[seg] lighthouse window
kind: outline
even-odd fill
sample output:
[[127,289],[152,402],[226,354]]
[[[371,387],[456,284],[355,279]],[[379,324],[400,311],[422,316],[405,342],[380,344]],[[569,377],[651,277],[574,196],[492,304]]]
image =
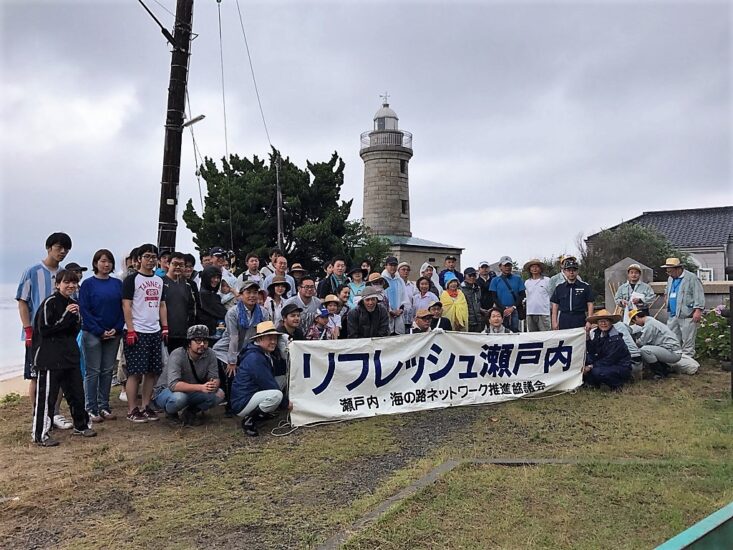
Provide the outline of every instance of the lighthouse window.
[[377,121],[377,130],[385,130],[385,118],[378,118]]
[[400,171],[402,174],[406,174],[407,172],[407,161],[405,160],[400,160]]
[[402,200],[401,203],[402,214],[405,215],[408,213],[408,201],[406,200]]

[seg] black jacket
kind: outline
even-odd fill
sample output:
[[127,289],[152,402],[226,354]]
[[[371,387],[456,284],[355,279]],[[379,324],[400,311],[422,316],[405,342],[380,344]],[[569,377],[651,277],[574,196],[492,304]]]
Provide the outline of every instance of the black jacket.
[[80,316],[66,311],[67,306],[76,303],[73,299],[66,298],[57,291],[43,301],[37,312],[34,320],[32,341],[33,347],[33,362],[36,370],[57,370],[75,368],[80,368],[80,354],[77,339],[81,326]]
[[431,322],[431,329],[439,328],[448,331],[452,331],[453,329],[449,319],[444,317],[434,318]]
[[359,302],[357,306],[348,313],[347,320],[348,338],[365,338],[387,336],[389,335],[389,319],[387,310],[382,304],[378,303],[374,311],[370,312],[365,309],[363,302]]
[[465,282],[460,287],[466,299],[468,308],[468,322],[469,326],[481,325],[485,325],[484,317],[481,312],[481,287],[476,283],[470,285]]
[[199,311],[198,319],[200,323],[204,324],[208,327],[210,335],[215,334],[217,325],[220,321],[224,321],[227,311],[225,307],[221,302],[221,299],[218,293],[219,284],[215,287],[211,285],[211,279],[215,276],[221,276],[221,272],[220,268],[213,266],[208,266],[202,272],[200,277],[201,283],[201,287],[199,295],[201,306]]

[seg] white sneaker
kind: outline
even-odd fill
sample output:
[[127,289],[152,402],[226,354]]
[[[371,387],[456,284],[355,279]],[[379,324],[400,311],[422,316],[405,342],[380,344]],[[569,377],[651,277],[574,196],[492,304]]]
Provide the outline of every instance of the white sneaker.
[[120,393],[119,397],[120,401],[125,402],[127,402],[128,401],[126,393],[127,392],[123,389]]
[[71,429],[73,426],[73,422],[68,421],[63,415],[59,414],[54,416],[53,420],[53,424],[56,428],[64,430]]

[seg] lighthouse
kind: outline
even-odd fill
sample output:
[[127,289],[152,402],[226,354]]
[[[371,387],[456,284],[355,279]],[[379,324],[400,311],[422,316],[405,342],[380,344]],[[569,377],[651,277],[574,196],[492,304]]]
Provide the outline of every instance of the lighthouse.
[[462,248],[429,240],[413,237],[410,224],[411,216],[409,180],[409,164],[413,154],[413,137],[411,133],[399,128],[399,118],[388,102],[387,93],[382,96],[382,104],[373,117],[373,129],[362,133],[360,155],[364,163],[363,222],[374,234],[386,238],[391,244],[390,253],[411,264],[415,272],[424,261],[441,266],[446,255],[455,256],[460,264]]

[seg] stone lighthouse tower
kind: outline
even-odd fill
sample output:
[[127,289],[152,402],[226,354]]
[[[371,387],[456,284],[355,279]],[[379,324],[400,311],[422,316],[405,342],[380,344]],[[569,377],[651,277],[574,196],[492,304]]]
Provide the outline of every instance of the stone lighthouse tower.
[[397,113],[390,108],[385,93],[382,106],[375,114],[373,130],[362,133],[360,155],[364,162],[364,190],[363,213],[364,223],[377,235],[396,237],[411,237],[408,171],[408,164],[413,154],[412,147],[412,133],[399,129]]

